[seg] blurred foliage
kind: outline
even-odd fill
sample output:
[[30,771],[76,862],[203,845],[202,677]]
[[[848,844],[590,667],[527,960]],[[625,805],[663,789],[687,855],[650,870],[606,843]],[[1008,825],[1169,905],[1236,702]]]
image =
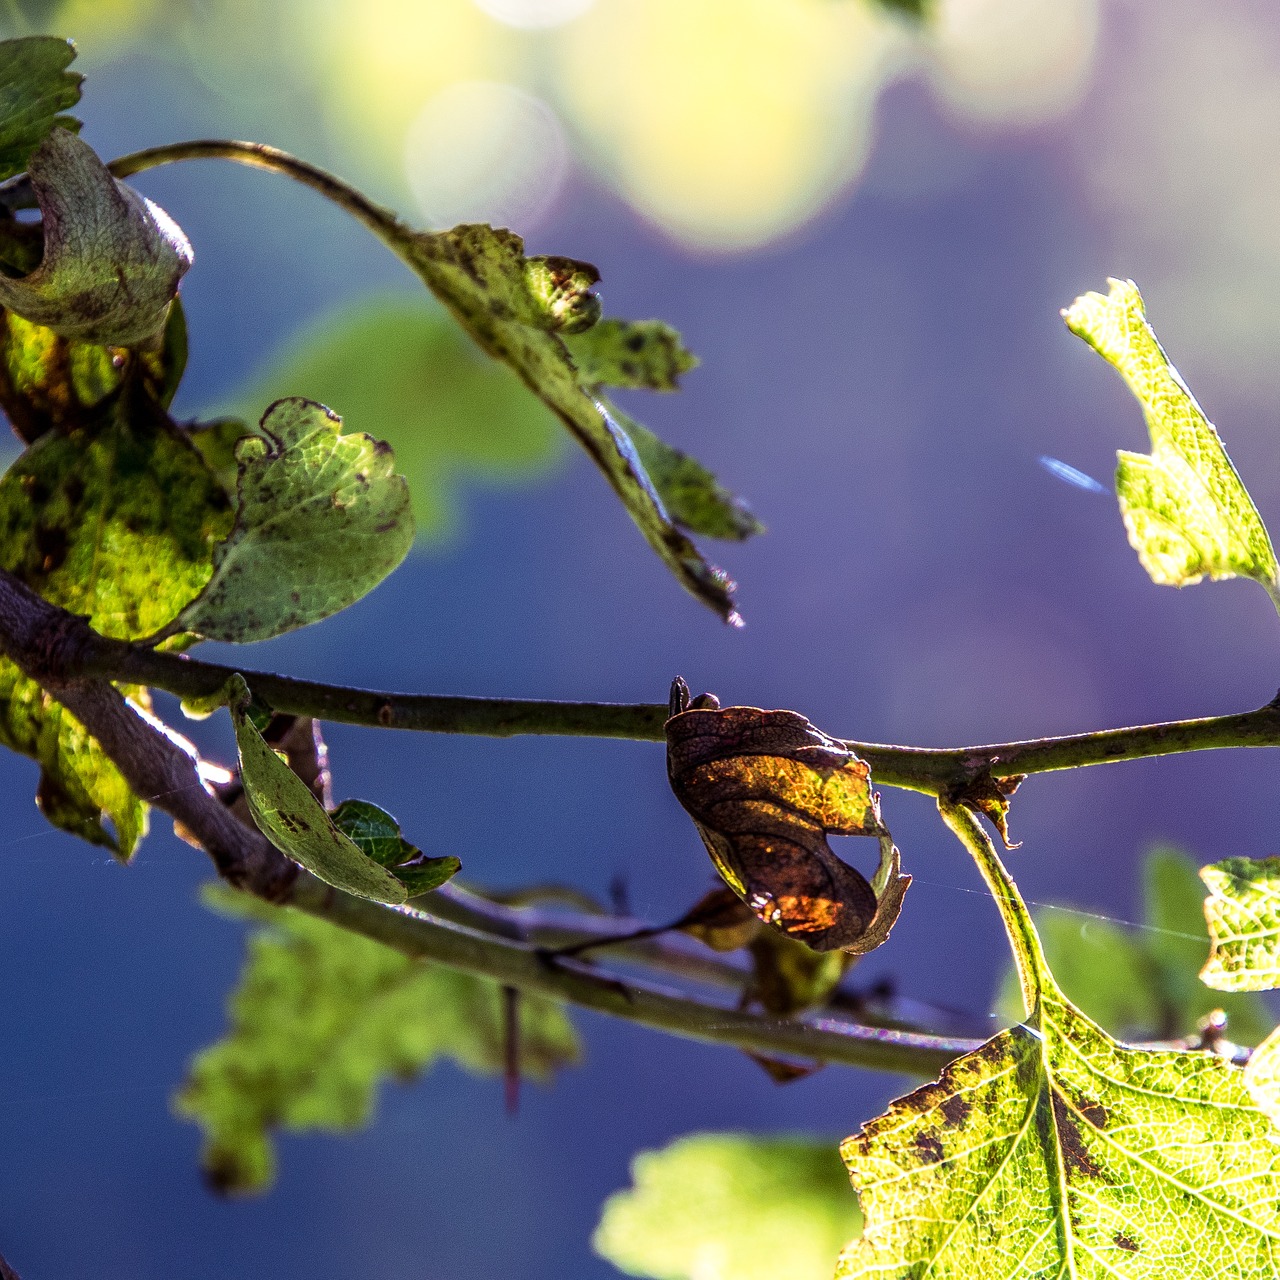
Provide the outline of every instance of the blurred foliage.
[[349,174],[400,199],[412,190],[428,219],[513,221],[548,205],[568,172],[564,165],[530,167],[527,149],[571,149],[648,219],[687,244],[717,249],[743,249],[766,243],[803,224],[860,175],[868,155],[875,102],[885,86],[908,72],[929,78],[951,112],[989,122],[1036,123],[1057,115],[1077,101],[1093,57],[1098,0],[701,0],[577,0],[571,3],[481,0],[208,0],[196,6],[183,0],[14,0],[30,29],[64,31],[102,60],[139,48],[177,60],[223,97],[240,133],[253,131],[284,144],[321,121]]
[[[1195,862],[1186,854],[1169,846],[1153,846],[1144,862],[1143,924],[1136,926],[1121,925],[1072,908],[1049,906],[1036,911],[1035,918],[1048,961],[1067,996],[1085,1013],[1114,1034],[1163,1039],[1197,1035],[1202,1019],[1216,1008],[1228,1014],[1226,1033],[1233,1042],[1252,1045],[1266,1037],[1274,1022],[1259,995],[1225,994],[1208,989],[1198,978],[1209,953],[1209,933],[1203,909],[1204,893]],[[1017,978],[1010,969],[1003,982],[996,1003],[996,1014],[1007,1023],[1020,1023],[1024,1016]]]
[[662,1280],[829,1280],[841,1249],[861,1230],[861,1213],[833,1143],[801,1138],[708,1133],[683,1137],[662,1150],[640,1153],[632,1163],[633,1187],[609,1198],[593,1240],[596,1250],[625,1273]]
[[474,476],[493,484],[545,473],[562,455],[563,432],[554,417],[526,390],[510,370],[483,355],[439,306],[409,298],[386,297],[366,300],[328,315],[280,351],[236,403],[245,413],[282,395],[302,395],[341,408],[346,427],[387,441],[394,448],[398,471],[408,481],[419,537],[440,538],[457,522],[457,488]]
[[[367,1124],[373,1111],[376,1091],[383,1078],[410,1081],[442,1057],[483,1075],[500,1074],[506,1061],[502,994],[496,983],[410,959],[380,944],[290,909],[275,908],[218,884],[206,890],[207,904],[226,914],[245,917],[264,927],[252,936],[240,985],[230,999],[228,1035],[196,1056],[174,1104],[179,1113],[198,1122],[204,1131],[203,1163],[208,1180],[219,1191],[240,1193],[266,1190],[275,1176],[272,1132],[349,1131]],[[560,1006],[536,996],[519,1000],[520,1071],[531,1080],[546,1080],[579,1057],[577,1037]]]

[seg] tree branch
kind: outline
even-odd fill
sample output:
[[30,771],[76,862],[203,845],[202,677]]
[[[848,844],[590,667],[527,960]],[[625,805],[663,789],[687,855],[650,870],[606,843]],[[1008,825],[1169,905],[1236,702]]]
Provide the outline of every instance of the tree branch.
[[[503,737],[524,734],[586,736],[663,742],[666,704],[613,704],[405,694],[351,688],[222,665],[106,638],[93,631],[84,620],[46,603],[8,573],[0,572],[0,618],[19,630],[46,675],[60,678],[81,677],[145,685],[188,699],[214,698],[232,675],[240,673],[258,698],[278,712],[361,726]],[[845,744],[870,765],[875,783],[945,797],[983,777],[1041,773],[1172,754],[1228,748],[1280,746],[1280,696],[1257,711],[962,748],[919,748],[845,740]]]
[[97,740],[137,794],[176,819],[207,850],[220,874],[235,886],[276,903],[293,906],[411,955],[682,1036],[773,1055],[784,1054],[906,1073],[933,1074],[948,1060],[975,1047],[975,1042],[825,1020],[784,1020],[722,1007],[631,979],[623,980],[582,962],[551,961],[538,946],[435,919],[411,908],[397,909],[348,895],[325,884],[284,857],[259,832],[242,824],[201,784],[192,755],[141,716],[109,682],[65,674],[92,633],[82,621],[49,605],[10,575],[0,573],[0,649],[70,711]]

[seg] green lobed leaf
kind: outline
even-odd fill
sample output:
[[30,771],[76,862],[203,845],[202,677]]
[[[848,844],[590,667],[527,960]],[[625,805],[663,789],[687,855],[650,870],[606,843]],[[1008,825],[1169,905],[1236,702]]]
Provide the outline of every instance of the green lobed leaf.
[[[1029,914],[985,834],[972,821],[973,850],[1001,903],[1032,1009],[1028,1019],[947,1066],[940,1078],[899,1100],[841,1147],[865,1215],[864,1233],[843,1253],[836,1276],[956,1278],[1024,1276],[1247,1280],[1275,1274],[1280,1243],[1280,1148],[1271,1119],[1254,1105],[1241,1069],[1213,1053],[1136,1049],[1119,1044],[1066,1000],[1050,972]],[[965,820],[943,812],[959,832]]]
[[1200,876],[1210,893],[1203,906],[1212,942],[1212,951],[1201,973],[1203,982],[1217,990],[1231,992],[1268,990],[1280,986],[1280,858],[1253,859],[1238,857],[1224,860],[1201,869]]
[[203,593],[186,607],[170,629],[192,631],[208,638],[245,643],[272,637],[330,616],[366,595],[402,561],[413,541],[413,524],[407,486],[395,472],[391,448],[363,433],[340,434],[341,419],[321,404],[298,398],[275,402],[262,418],[259,435],[246,436],[234,447],[239,469],[236,523],[227,538],[214,549],[214,573]]
[[52,130],[31,157],[27,173],[42,214],[43,253],[38,265],[18,279],[0,274],[0,305],[67,338],[115,346],[131,346],[150,340],[163,328],[180,280],[192,262],[192,248],[179,227],[163,210],[112,176],[90,147],[75,135],[61,128]]
[[709,564],[671,519],[627,436],[581,382],[577,370],[557,330],[575,332],[593,316],[588,285],[599,277],[594,268],[565,259],[525,259],[521,237],[483,225],[465,225],[437,234],[401,231],[400,252],[486,353],[508,365],[557,416],[603,472],[642,533],[685,589],[733,624],[741,622],[733,606],[733,584],[723,572]]
[[1166,356],[1146,318],[1140,293],[1132,282],[1112,279],[1108,296],[1088,292],[1062,313],[1069,327],[1118,370],[1143,408],[1152,447],[1151,455],[1120,451],[1115,483],[1129,539],[1153,582],[1181,587],[1208,578],[1250,577],[1262,584],[1280,608],[1280,572],[1268,532],[1213,427]]
[[70,40],[47,36],[33,36],[0,41],[0,182],[25,170],[31,154],[55,127],[78,132],[80,122],[62,113],[79,103],[82,76],[66,70],[77,54]]
[[[221,886],[213,886],[205,899],[217,909],[267,926],[252,937],[240,984],[229,1000],[227,1035],[195,1057],[174,1103],[178,1113],[199,1123],[204,1133],[202,1163],[212,1186],[229,1193],[265,1191],[275,1174],[274,1133],[353,1131],[370,1122],[382,1080],[411,1080],[439,1060],[450,1060],[476,1074],[497,1075],[504,1065],[504,1015],[500,988],[493,982],[410,959],[382,945],[290,909],[273,907]],[[543,1082],[579,1059],[578,1039],[561,1006],[538,996],[522,996],[519,1005],[520,1062],[523,1076]]]
[[[1198,977],[1210,945],[1203,909],[1203,894],[1196,864],[1187,854],[1165,845],[1150,848],[1143,863],[1144,903],[1143,926],[1131,927],[1098,918],[1092,913],[1051,905],[1034,914],[1048,964],[1060,985],[1079,1010],[1114,1034],[1140,1039],[1175,1039],[1195,1036],[1209,1012],[1220,1008],[1228,1015],[1228,1034],[1235,1043],[1255,1044],[1267,1035],[1273,1022],[1259,996],[1248,994],[1224,995],[1208,990]],[[1006,1022],[1018,1022],[1023,1014],[1017,974],[1010,969],[1001,987],[995,1011]]]
[[275,847],[328,884],[362,897],[389,903],[403,903],[409,895],[401,882],[340,830],[309,787],[266,742],[247,713],[248,689],[240,679],[231,709],[246,800],[256,825]]
[[392,297],[367,300],[331,315],[290,342],[236,404],[262,404],[286,392],[341,406],[346,424],[387,441],[394,450],[398,469],[408,482],[419,538],[443,536],[455,522],[456,489],[470,476],[503,483],[543,474],[561,456],[563,435],[556,420],[507,367],[484,356],[442,309],[425,300]]
[[[143,638],[164,627],[209,579],[213,546],[231,524],[229,502],[196,452],[150,396],[140,378],[133,378],[69,428],[46,432],[13,464],[0,482],[0,564],[52,603],[86,617],[103,635],[126,640]],[[8,661],[0,660],[0,742],[40,762],[39,805],[53,823],[128,857],[145,828],[145,807],[79,723]],[[145,691],[128,689],[134,698],[145,701]]]
[[684,346],[678,331],[661,320],[629,321],[606,317],[585,331],[564,340],[585,385],[672,391],[678,389],[680,376],[698,366],[698,358]]
[[801,1137],[760,1137],[742,1133],[705,1134],[683,1137],[662,1150],[640,1153],[632,1163],[633,1187],[609,1198],[592,1241],[596,1250],[625,1273],[662,1280],[827,1280],[840,1249],[861,1226],[861,1214],[831,1144]]
[[364,855],[391,872],[405,887],[411,897],[437,889],[460,870],[460,860],[454,856],[430,857],[404,839],[399,825],[392,815],[371,802],[349,799],[338,805],[329,815],[335,826],[357,846]]

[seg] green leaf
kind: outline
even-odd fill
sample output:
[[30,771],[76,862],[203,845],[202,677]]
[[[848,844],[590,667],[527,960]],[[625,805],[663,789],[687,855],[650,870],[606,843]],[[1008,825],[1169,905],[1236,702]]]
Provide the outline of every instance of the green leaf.
[[[244,915],[267,926],[252,938],[240,985],[229,1001],[229,1028],[225,1037],[195,1057],[174,1103],[178,1113],[197,1122],[204,1131],[202,1161],[209,1181],[222,1192],[264,1191],[275,1175],[273,1133],[345,1132],[368,1124],[383,1079],[409,1081],[443,1058],[484,1076],[500,1074],[504,1061],[504,1014],[500,988],[496,983],[411,959],[380,944],[290,909],[273,907],[216,885],[205,900],[227,914]],[[527,1078],[544,1081],[579,1058],[578,1040],[561,1006],[538,996],[523,996],[519,1002],[521,1071]]]
[[1153,448],[1150,456],[1120,450],[1115,484],[1130,542],[1154,582],[1181,587],[1208,578],[1250,577],[1262,584],[1280,608],[1280,572],[1268,532],[1213,427],[1172,366],[1147,322],[1140,293],[1132,282],[1111,279],[1109,295],[1085,294],[1063,313],[1069,328],[1093,347],[1119,371],[1142,406]]
[[413,541],[413,524],[405,481],[395,473],[391,448],[363,433],[340,434],[341,419],[320,404],[298,398],[279,401],[268,409],[260,424],[261,435],[242,438],[235,448],[239,469],[236,520],[229,537],[214,550],[214,573],[204,592],[185,609],[169,630],[190,630],[208,638],[245,643],[269,638],[330,616],[366,595],[402,561]]
[[[197,453],[135,378],[71,426],[41,435],[0,479],[0,564],[53,604],[87,617],[96,630],[115,639],[140,639],[164,627],[210,578],[213,545],[231,526],[229,503]],[[7,661],[0,661],[0,742],[37,760],[43,770],[37,799],[50,821],[128,858],[145,827],[145,808],[79,723]],[[145,691],[129,689],[133,697],[145,702]]]
[[861,1216],[832,1144],[804,1138],[707,1133],[682,1138],[662,1150],[640,1153],[632,1163],[633,1187],[608,1199],[592,1243],[599,1253],[627,1274],[670,1280],[828,1280],[840,1249],[861,1227]]
[[430,857],[404,839],[399,825],[391,814],[370,802],[350,799],[338,805],[330,815],[334,825],[356,845],[364,855],[392,872],[405,886],[411,897],[437,889],[460,870],[460,860],[453,856]]
[[[1070,907],[1050,905],[1034,914],[1047,961],[1062,989],[1083,1013],[1113,1033],[1139,1039],[1172,1039],[1196,1036],[1209,1012],[1219,1008],[1227,1014],[1230,1039],[1241,1044],[1257,1044],[1273,1025],[1264,1004],[1255,994],[1221,995],[1208,990],[1198,976],[1210,946],[1203,910],[1203,893],[1195,862],[1180,850],[1156,845],[1146,855],[1143,871],[1145,909],[1143,926],[1125,926]],[[1018,978],[1011,969],[1001,987],[995,1011],[1006,1022],[1020,1021],[1022,1010]]]
[[87,144],[65,129],[53,129],[32,155],[27,173],[42,214],[43,255],[38,265],[18,279],[0,275],[0,305],[64,337],[113,346],[132,346],[153,338],[164,326],[180,280],[192,262],[192,248],[179,227],[163,210],[114,178]]
[[266,742],[243,707],[249,696],[247,686],[239,681],[239,699],[231,704],[245,797],[256,825],[275,847],[330,885],[365,898],[388,903],[403,903],[409,894],[399,880],[371,858],[337,827],[309,787]]
[[601,404],[617,426],[624,431],[671,517],[681,526],[706,536],[740,541],[764,531],[764,527],[743,500],[724,488],[710,471],[694,458],[667,444],[648,429],[619,410],[610,402],[601,399]]
[[1212,950],[1200,976],[1208,986],[1225,992],[1260,991],[1280,987],[1280,858],[1253,859],[1234,857],[1203,868],[1199,874],[1210,893],[1203,906],[1212,942]]
[[61,113],[79,103],[82,76],[66,70],[77,54],[71,41],[49,36],[35,36],[0,41],[0,182],[26,169],[31,153],[55,127],[78,132],[80,122]]
[[455,522],[456,491],[469,476],[503,483],[544,474],[563,453],[560,424],[507,367],[484,356],[442,309],[423,299],[372,299],[333,314],[292,341],[236,404],[263,404],[284,393],[304,395],[321,403],[340,405],[349,429],[368,431],[393,446],[398,469],[408,482],[419,537],[443,536]]
[[163,342],[159,348],[130,350],[65,338],[12,312],[0,310],[0,404],[19,438],[30,444],[53,428],[75,428],[131,377],[140,382],[144,391],[160,408],[169,408],[186,363],[186,324],[180,300],[176,298],[170,310]]
[[671,519],[627,436],[581,383],[578,372],[557,330],[575,332],[592,314],[582,292],[590,279],[599,279],[593,268],[564,259],[540,261],[559,264],[547,269],[524,257],[523,241],[515,234],[483,225],[465,225],[443,233],[418,233],[402,228],[398,232],[400,253],[487,354],[509,365],[563,423],[605,475],[641,532],[679,581],[690,593],[735,625],[741,621],[733,606],[733,584],[722,571],[710,565]]
[[660,320],[630,322],[608,317],[582,333],[566,338],[565,343],[584,383],[594,387],[606,386],[671,391],[678,389],[680,376],[698,366],[699,360],[682,343],[679,332]]
[[1199,1279],[1207,1275],[1238,1280],[1274,1274],[1280,1227],[1280,1150],[1270,1118],[1254,1105],[1241,1070],[1212,1052],[1145,1051],[1120,1045],[1066,1000],[1049,971],[1029,914],[986,835],[971,816],[944,806],[944,815],[978,860],[1004,915],[1032,1011],[1026,1024],[1007,1030],[945,1068],[940,1079],[899,1100],[841,1148],[866,1218],[863,1236],[847,1249],[836,1272],[839,1277],[929,1276],[933,1280],[1023,1276]]

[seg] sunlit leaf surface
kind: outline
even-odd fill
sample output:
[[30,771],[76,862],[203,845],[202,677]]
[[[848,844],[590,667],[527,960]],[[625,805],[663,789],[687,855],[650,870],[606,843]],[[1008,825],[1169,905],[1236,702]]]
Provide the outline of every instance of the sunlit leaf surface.
[[566,339],[566,345],[583,380],[587,385],[668,391],[677,390],[681,375],[696,367],[699,361],[683,344],[679,332],[659,319],[633,322],[607,318],[582,333]]
[[[900,875],[896,852],[883,825],[866,764],[844,746],[814,728],[804,717],[792,712],[733,707],[684,709],[667,721],[668,771],[673,791],[692,818],[722,878],[764,922],[817,950],[866,950],[884,941],[897,915],[910,877]],[[833,854],[826,834],[878,836],[881,840],[881,863],[876,885]]]
[[[383,1080],[410,1080],[442,1058],[485,1076],[502,1072],[505,1058],[502,992],[493,982],[412,960],[384,946],[292,910],[271,907],[219,885],[209,892],[210,904],[229,914],[246,916],[266,926],[251,939],[246,967],[229,1005],[227,1035],[195,1057],[175,1102],[178,1112],[198,1122],[205,1133],[202,1160],[209,1182],[226,1193],[264,1190],[275,1176],[274,1132],[350,1131],[368,1124]],[[579,1058],[577,1037],[559,1004],[527,995],[519,1001],[519,1047],[522,1075],[544,1081]]]
[[[200,457],[147,391],[140,367],[123,384],[87,408],[67,383],[42,383],[44,392],[62,399],[68,407],[60,429],[47,431],[13,464],[0,483],[0,563],[52,603],[87,617],[99,632],[118,639],[139,639],[162,629],[210,580],[213,546],[227,531],[232,520],[228,499]],[[6,744],[38,760],[43,771],[37,799],[52,822],[128,857],[144,828],[144,807],[79,723],[7,661],[0,661],[0,735]],[[39,363],[9,329],[8,353],[19,362]],[[32,345],[43,350],[48,331],[25,329]],[[14,403],[11,386],[5,393],[6,410]]]
[[79,122],[63,113],[79,101],[82,76],[65,70],[75,58],[75,49],[70,41],[48,36],[36,36],[0,41],[0,182],[25,169],[32,152],[56,126],[76,132]]
[[261,420],[260,435],[244,437],[234,449],[239,466],[236,520],[230,535],[214,549],[214,574],[205,591],[182,612],[173,629],[194,631],[208,638],[245,642],[265,639],[325,618],[362,598],[401,562],[414,540],[407,485],[395,472],[391,448],[365,434],[340,434],[341,419],[323,406],[307,400],[289,398],[272,405]]
[[1212,951],[1201,975],[1204,982],[1217,990],[1230,992],[1267,990],[1280,986],[1280,857],[1263,859],[1231,858],[1203,868],[1200,875],[1210,894],[1203,905],[1212,941]]
[[1027,1020],[944,1068],[941,1078],[898,1100],[841,1147],[865,1216],[864,1234],[842,1255],[838,1277],[1088,1277],[1239,1280],[1275,1274],[1280,1257],[1280,1147],[1270,1118],[1255,1106],[1240,1069],[1214,1053],[1135,1049],[1119,1044],[1065,999],[1049,969],[1027,909],[977,820],[943,803],[943,815],[977,859],[1001,907],[1031,1011]]
[[832,1143],[797,1137],[766,1137],[731,1133],[691,1135],[661,1150],[640,1153],[632,1163],[633,1186],[607,1200],[593,1242],[596,1250],[625,1273],[662,1280],[829,1280],[838,1253],[860,1226],[861,1215]]
[[1280,608],[1280,571],[1267,530],[1213,427],[1167,358],[1145,316],[1142,298],[1133,282],[1112,279],[1108,296],[1092,292],[1077,299],[1063,314],[1069,326],[1120,372],[1143,409],[1153,449],[1150,455],[1120,451],[1115,484],[1130,541],[1151,578],[1162,585],[1184,586],[1208,578],[1251,577],[1262,584]]
[[[1266,1036],[1274,1021],[1257,994],[1226,994],[1208,989],[1198,976],[1209,952],[1210,940],[1205,921],[1203,888],[1195,861],[1179,850],[1159,845],[1148,852],[1143,868],[1144,908],[1140,926],[1099,918],[1095,912],[1051,905],[1036,909],[1035,920],[1049,965],[1064,992],[1082,1012],[1114,1034],[1140,1039],[1169,1039],[1196,1036],[1205,1017],[1216,1008],[1228,1014],[1227,1036],[1238,1044],[1254,1045]],[[1002,986],[996,1012],[1007,1023],[1021,1020],[1022,1010],[1017,974],[1010,970]]]

